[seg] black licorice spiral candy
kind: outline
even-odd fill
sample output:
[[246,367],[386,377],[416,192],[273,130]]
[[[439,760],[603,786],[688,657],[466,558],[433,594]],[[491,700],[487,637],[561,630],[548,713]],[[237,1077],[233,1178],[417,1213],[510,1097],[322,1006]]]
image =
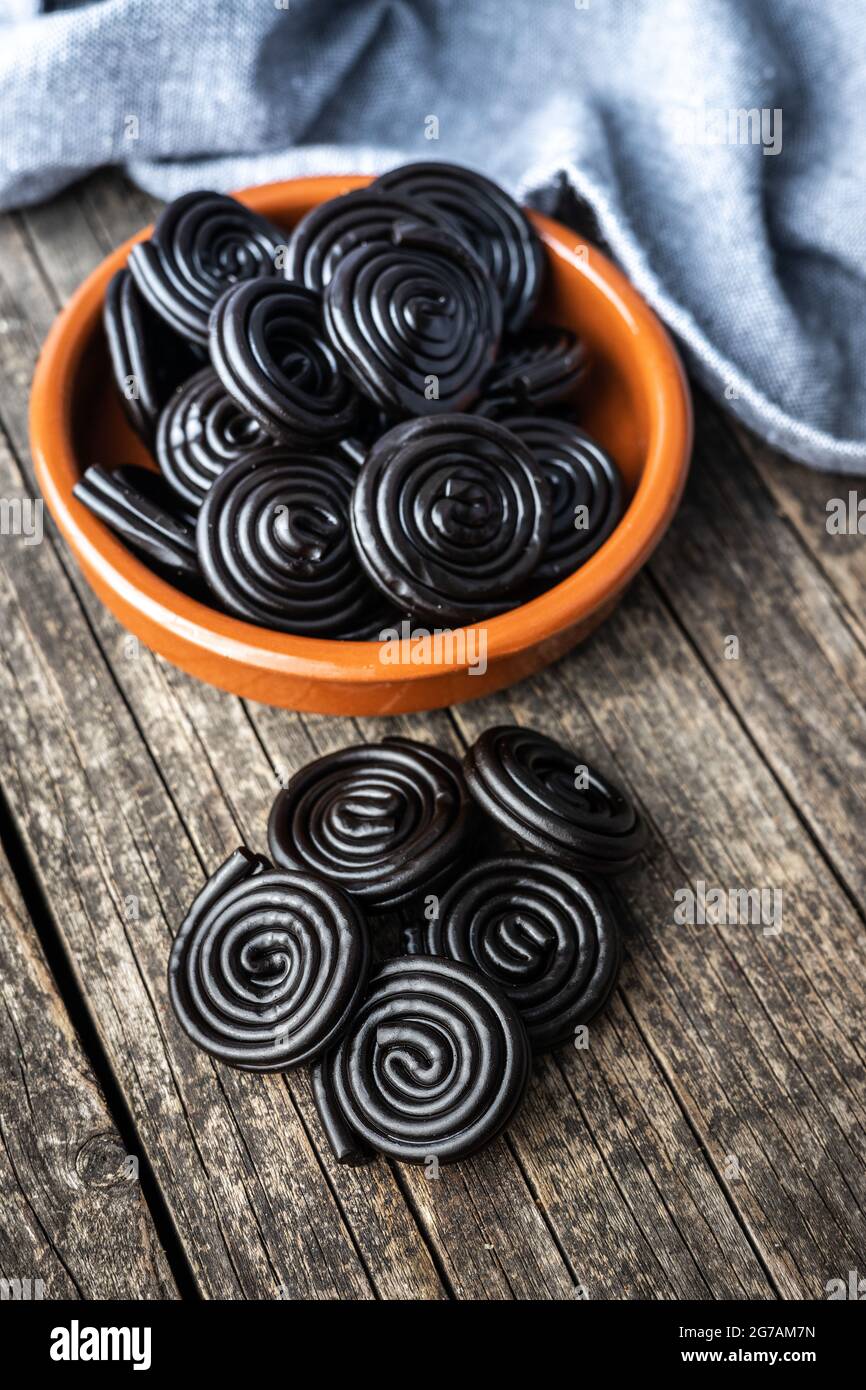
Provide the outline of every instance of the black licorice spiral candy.
[[341,259],[324,293],[325,324],[331,340],[360,390],[379,407],[399,418],[464,410],[475,400],[494,361],[501,332],[501,303],[495,287],[479,261],[461,239],[445,229],[425,226],[416,220],[393,223],[390,241],[361,245]]
[[371,578],[401,611],[447,623],[466,624],[500,612],[519,600],[515,597],[542,557],[551,529],[549,488],[528,446],[499,424],[475,415],[453,415],[403,422],[374,444],[359,474],[352,500],[352,524],[358,553]]
[[162,473],[181,498],[194,508],[198,508],[215,480],[229,465],[254,449],[267,446],[271,442],[259,421],[243,411],[227,393],[212,369],[208,367],[198,372],[171,398],[160,416],[155,441],[155,451]]
[[106,290],[103,312],[103,322],[113,373],[126,415],[135,431],[147,442],[151,441],[160,410],[171,395],[199,366],[193,350],[154,313],[140,295],[128,269],[122,269],[112,278]]
[[496,413],[499,402],[509,403],[512,413],[519,413],[521,408],[530,408],[541,411],[569,399],[585,374],[587,366],[587,350],[574,333],[567,329],[546,326],[525,332],[517,342],[503,345],[495,365],[485,383],[479,407],[497,419],[503,418]]
[[506,326],[509,332],[519,332],[527,322],[538,299],[543,282],[544,260],[540,242],[529,220],[515,201],[499,186],[472,169],[440,162],[418,162],[389,171],[379,178],[372,187],[410,199],[417,203],[429,203],[456,223],[488,270],[502,298]]
[[171,573],[197,578],[199,574],[194,528],[171,489],[157,474],[130,464],[111,473],[98,465],[91,465],[73,488],[74,496],[130,545],[139,554]]
[[228,393],[276,439],[291,443],[326,439],[346,434],[356,419],[359,406],[358,396],[342,369],[323,330],[321,297],[314,291],[272,276],[234,286],[218,303],[211,318],[210,351],[214,368]]
[[645,844],[645,828],[634,806],[624,793],[571,752],[543,734],[514,726],[495,726],[484,731],[465,754],[463,764],[467,783],[474,798],[493,819],[522,841],[562,862],[597,873],[615,873],[630,867]]
[[128,264],[138,289],[152,308],[177,333],[197,343],[207,344],[209,315],[217,301],[230,285],[260,276],[274,274],[276,254],[286,238],[267,221],[231,197],[205,191],[188,193],[169,204],[159,216],[150,240],[136,244],[130,252]]
[[375,1150],[356,1132],[352,1129],[341,1109],[334,1092],[332,1070],[327,1056],[316,1060],[310,1067],[310,1081],[314,1102],[327,1140],[337,1162],[342,1165],[357,1166],[372,1162],[376,1156]]
[[382,604],[357,560],[350,535],[349,504],[357,467],[328,453],[278,445],[248,454],[224,470],[211,486],[198,513],[196,537],[201,570],[209,586],[231,614],[271,628],[309,636],[352,637],[366,632]]
[[528,588],[532,594],[540,593],[573,572],[598,550],[614,529],[622,514],[622,483],[619,471],[609,454],[587,434],[569,421],[543,416],[506,416],[499,422],[521,438],[532,451],[550,488],[552,517],[551,533],[541,562],[532,573]]
[[589,1021],[605,1004],[616,982],[621,956],[619,932],[605,892],[571,870],[526,854],[490,858],[473,865],[449,890],[440,903],[437,919],[429,924],[426,946],[429,953],[475,966],[504,990],[523,1020],[533,1050],[540,1052],[573,1039],[576,1027]]
[[326,1082],[313,1090],[329,1137],[340,1136],[344,1161],[356,1162],[364,1157],[365,1147],[404,1162],[460,1161],[487,1145],[509,1125],[522,1100],[529,1074],[530,1050],[523,1023],[503,992],[477,970],[450,960],[431,957],[404,957],[388,961],[372,975],[368,993],[341,1043],[320,1063]]
[[296,226],[288,242],[284,272],[287,279],[321,292],[331,279],[337,266],[344,257],[358,246],[376,242],[390,242],[394,221],[411,219],[429,226],[447,226],[454,232],[457,227],[434,208],[384,193],[375,186],[344,193],[313,208]]
[[356,1012],[366,985],[371,956],[368,930],[356,906],[341,890],[310,875],[272,870],[267,860],[239,847],[215,873],[196,898],[172,945],[168,973],[170,1002],[181,1025],[193,1042],[221,1061],[238,1068],[260,1072],[281,1071],[318,1057],[337,1042]]
[[381,743],[347,748],[316,759],[294,775],[276,798],[269,819],[268,838],[272,859],[289,869],[310,869],[337,884],[373,908],[387,908],[404,901],[437,881],[465,852],[472,823],[470,804],[458,760],[446,752],[412,740],[392,736]]
[[161,473],[138,464],[123,464],[112,470],[110,476],[115,483],[119,482],[134,490],[161,510],[183,523],[194,531],[198,511],[177,494]]

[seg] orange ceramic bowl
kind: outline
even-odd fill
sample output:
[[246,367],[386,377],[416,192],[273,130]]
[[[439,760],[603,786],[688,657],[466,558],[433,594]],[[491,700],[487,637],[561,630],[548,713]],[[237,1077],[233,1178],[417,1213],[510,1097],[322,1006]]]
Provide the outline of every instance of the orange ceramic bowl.
[[[441,707],[500,689],[552,661],[586,637],[604,619],[658,543],[675,511],[687,474],[692,432],[690,399],[681,364],[664,328],[630,284],[600,252],[579,242],[575,233],[545,216],[530,213],[548,253],[549,275],[541,317],[574,328],[591,350],[593,366],[576,402],[582,423],[611,453],[624,475],[629,502],[623,518],[606,543],[577,572],[535,600],[427,650],[417,642],[387,648],[388,662],[378,643],[315,639],[273,632],[226,615],[184,595],[145,566],[72,495],[73,486],[87,466],[151,461],[125,420],[112,379],[101,324],[102,300],[110,277],[125,263],[132,241],[147,237],[149,228],[117,249],[88,277],[56,321],[43,348],[33,384],[30,419],[32,450],[43,496],[92,587],[126,628],[180,668],[218,687],[269,704],[299,710],[348,715],[385,714]],[[275,183],[240,193],[240,199],[287,229],[319,202],[369,182],[363,177],[321,177]],[[477,660],[484,637],[487,662]]]

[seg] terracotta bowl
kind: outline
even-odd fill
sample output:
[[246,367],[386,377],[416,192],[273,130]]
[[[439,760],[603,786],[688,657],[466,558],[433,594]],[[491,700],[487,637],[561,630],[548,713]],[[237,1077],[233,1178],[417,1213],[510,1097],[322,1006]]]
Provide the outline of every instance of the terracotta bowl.
[[[32,449],[42,494],[93,589],[127,629],[180,668],[222,689],[279,707],[333,714],[385,714],[441,707],[497,690],[550,663],[587,636],[605,618],[658,543],[676,510],[688,468],[692,431],[690,397],[679,359],[662,325],[618,270],[597,250],[580,243],[576,234],[548,217],[530,213],[548,252],[549,277],[540,317],[573,327],[588,343],[594,364],[576,402],[582,423],[612,454],[624,475],[629,500],[623,519],[605,544],[580,570],[534,601],[484,623],[486,671],[477,660],[481,628],[426,654],[418,644],[389,649],[390,656],[415,658],[384,663],[379,644],[315,639],[273,632],[220,613],[182,594],[146,567],[71,495],[74,484],[88,464],[149,463],[149,456],[126,423],[110,374],[101,321],[103,296],[110,277],[125,263],[132,242],[148,236],[149,227],[121,246],[88,277],[55,322],[43,348],[33,384],[30,421]],[[241,199],[287,229],[316,204],[371,180],[360,177],[321,177],[275,183],[239,193]]]

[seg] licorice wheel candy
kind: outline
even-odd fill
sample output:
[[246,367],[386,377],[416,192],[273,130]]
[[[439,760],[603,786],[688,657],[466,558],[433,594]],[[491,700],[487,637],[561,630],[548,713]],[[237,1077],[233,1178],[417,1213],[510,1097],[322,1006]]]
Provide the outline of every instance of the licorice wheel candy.
[[363,1138],[352,1129],[341,1109],[334,1092],[331,1069],[327,1057],[316,1059],[310,1068],[310,1082],[315,1106],[327,1140],[337,1162],[346,1166],[362,1166],[375,1160],[376,1152]]
[[173,943],[168,967],[169,999],[179,1023],[193,1042],[220,1061],[237,1068],[259,1072],[282,1071],[317,1058],[336,1043],[356,1013],[366,985],[371,957],[368,929],[356,905],[340,890],[308,873],[296,874],[272,869],[267,860],[241,847],[216,871],[194,901]]
[[501,987],[520,1015],[534,1051],[541,1052],[574,1039],[575,1029],[591,1020],[605,1004],[615,984],[621,962],[620,934],[605,890],[572,870],[530,854],[516,854],[485,859],[475,864],[448,889],[427,929],[426,951],[473,966]]
[[364,744],[324,755],[295,773],[273,803],[268,830],[269,851],[277,864],[300,870],[307,868],[336,883],[369,906],[380,910],[404,902],[454,869],[466,851],[474,819],[458,759],[427,744],[392,736],[379,744]]
[[526,331],[516,342],[503,344],[499,356],[484,385],[480,404],[494,412],[500,400],[518,408],[511,413],[520,413],[521,408],[541,411],[565,401],[573,394],[586,372],[588,359],[585,346],[570,329],[545,326]]
[[194,529],[168,485],[158,475],[132,465],[111,473],[98,465],[91,465],[72,489],[74,496],[141,555],[169,572],[197,578],[199,574]]
[[260,422],[244,411],[225,390],[212,368],[207,367],[195,374],[174,394],[160,415],[156,434],[155,451],[163,475],[182,499],[195,510],[200,506],[215,479],[231,464],[256,449],[268,446],[271,442]]
[[133,464],[123,464],[112,470],[109,476],[115,481],[133,489],[159,509],[166,512],[194,530],[197,517],[197,509],[177,494],[175,490],[161,473],[144,466]]
[[471,795],[492,818],[521,841],[557,860],[594,873],[611,874],[627,869],[641,853],[646,837],[644,824],[628,797],[578,756],[541,733],[515,726],[496,726],[485,730],[468,750],[462,764]]
[[125,413],[134,430],[146,443],[150,444],[160,411],[171,395],[200,365],[193,349],[168,328],[142,298],[128,269],[124,268],[116,273],[108,284],[103,307],[103,322],[113,374]]
[[341,260],[356,247],[374,242],[390,242],[392,227],[396,221],[410,219],[429,226],[445,226],[454,233],[457,226],[434,208],[385,193],[375,185],[368,188],[356,189],[329,200],[312,209],[295,227],[288,241],[284,271],[286,279],[300,283],[321,292],[329,282]]
[[373,445],[359,474],[352,497],[352,527],[359,556],[371,579],[399,610],[439,622],[465,625],[503,611],[519,601],[520,591],[542,559],[551,529],[549,487],[528,446],[504,427],[477,415],[455,415],[411,420],[395,427]]
[[529,219],[513,198],[494,182],[472,169],[442,162],[424,161],[399,167],[381,176],[373,186],[384,193],[395,194],[421,204],[430,204],[456,223],[487,269],[502,298],[506,328],[516,334],[525,326],[539,298],[544,276],[544,256],[539,239]]
[[478,396],[496,356],[501,330],[501,300],[489,276],[467,245],[451,231],[408,220],[393,223],[390,240],[362,244],[342,258],[324,292],[325,322],[329,337],[360,391],[383,410],[397,418],[465,410]]
[[551,532],[541,561],[533,572],[528,585],[528,593],[534,595],[542,592],[573,572],[596,552],[612,532],[622,516],[623,494],[621,475],[611,456],[587,433],[568,421],[551,416],[503,416],[500,423],[523,440],[531,450],[549,486],[551,499]]
[[220,300],[213,311],[210,329],[210,352],[213,366],[227,392],[278,441],[289,443],[307,443],[341,437],[350,431],[358,415],[359,400],[323,329],[321,298],[314,290],[273,277],[265,277],[232,287]]
[[350,534],[349,505],[357,468],[327,452],[277,445],[241,457],[216,477],[199,510],[195,538],[202,574],[215,595],[230,614],[273,629],[309,636],[353,638],[365,634],[385,608],[357,560]]
[[404,1162],[454,1162],[467,1158],[491,1142],[509,1125],[522,1101],[529,1074],[531,1053],[525,1030],[514,1007],[499,988],[477,970],[451,960],[429,957],[402,957],[385,962],[371,977],[368,991],[341,1043],[324,1057],[321,1064],[322,1082],[313,1089],[326,1132],[342,1162],[359,1162],[376,1152]]
[[186,193],[169,204],[159,216],[150,240],[137,243],[130,252],[128,265],[136,285],[152,309],[179,335],[206,346],[210,313],[221,296],[232,284],[275,273],[277,253],[286,240],[283,233],[236,199],[208,191]]

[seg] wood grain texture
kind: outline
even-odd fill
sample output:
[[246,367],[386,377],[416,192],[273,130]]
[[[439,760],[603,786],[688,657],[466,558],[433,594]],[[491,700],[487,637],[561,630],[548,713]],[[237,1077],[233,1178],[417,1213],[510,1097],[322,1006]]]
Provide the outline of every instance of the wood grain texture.
[[[603,660],[581,664],[580,699],[569,706],[567,670],[555,668],[529,692],[521,687],[503,702],[513,718],[546,726],[632,787],[643,804],[655,833],[655,845],[617,890],[631,923],[621,989],[630,1012],[674,1092],[687,1122],[774,1284],[784,1296],[820,1297],[827,1278],[848,1267],[863,1239],[862,1182],[862,937],[857,917],[718,691],[692,659],[692,651],[647,582],[641,582],[593,651]],[[752,926],[674,926],[674,892],[700,880],[727,888],[779,885],[784,891],[783,932],[771,938]],[[456,713],[472,730],[475,711],[470,705]]]
[[[673,540],[653,568],[672,608],[797,811],[819,840],[833,869],[861,903],[866,899],[866,876],[861,829],[866,813],[866,647],[859,611],[850,611],[816,555],[841,571],[843,549],[856,569],[866,551],[863,537],[821,535],[812,505],[808,545],[778,516],[778,503],[794,486],[777,475],[776,498],[714,410],[705,407],[700,416],[701,427],[692,487],[673,529]],[[736,636],[740,654],[732,660],[725,656],[725,636]],[[826,497],[837,495],[822,477],[817,489]]]
[[862,597],[866,580],[866,515],[858,513],[856,529],[849,527],[845,530],[828,529],[829,516],[840,501],[849,507],[852,493],[855,508],[866,501],[866,485],[862,478],[818,472],[780,456],[757,440],[742,427],[724,421],[722,426],[737,442],[741,454],[746,456],[771,496],[778,515],[796,535],[845,605],[847,618],[862,635]]
[[177,1293],[137,1176],[56,988],[5,855],[0,850],[0,1280],[3,1298],[106,1298],[173,1299]]
[[[713,415],[701,414],[694,478],[672,536],[616,614],[587,646],[540,677],[478,704],[392,721],[323,719],[251,706],[191,681],[129,639],[93,597],[61,546],[29,547],[2,576],[12,635],[0,659],[1,738],[10,802],[103,1046],[201,1292],[226,1297],[521,1299],[822,1296],[824,1283],[862,1262],[864,1149],[862,861],[857,854],[862,772],[862,649],[851,575],[862,560],[810,546],[767,459],[748,461]],[[527,1104],[509,1134],[485,1153],[430,1180],[421,1170],[387,1163],[347,1170],[332,1163],[304,1077],[252,1078],[213,1065],[187,1043],[168,1012],[163,972],[172,930],[203,877],[242,839],[263,850],[267,809],[281,779],[317,753],[397,730],[456,749],[498,720],[532,724],[571,744],[632,789],[653,828],[650,850],[617,889],[626,930],[626,968],[609,1010],[591,1026],[588,1050],[567,1049],[537,1062]],[[0,448],[0,490],[30,488],[22,387],[56,308],[106,250],[152,215],[151,201],[106,174],[46,206],[0,224],[0,418],[9,446]],[[778,936],[749,925],[674,925],[675,892],[696,883],[781,889],[785,906]],[[723,637],[741,635],[740,662],[724,661]]]

